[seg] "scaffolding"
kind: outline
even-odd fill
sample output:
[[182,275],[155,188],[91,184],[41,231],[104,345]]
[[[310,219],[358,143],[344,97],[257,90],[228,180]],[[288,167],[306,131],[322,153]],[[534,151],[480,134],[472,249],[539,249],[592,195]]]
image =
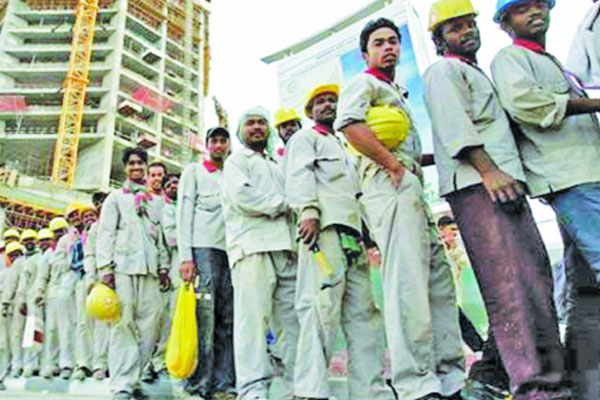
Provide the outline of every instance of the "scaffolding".
[[59,212],[61,211],[38,206],[28,203],[17,201],[0,195],[0,207],[4,209],[5,215],[5,226],[8,228],[33,229],[37,230],[48,226],[50,220],[61,213]]

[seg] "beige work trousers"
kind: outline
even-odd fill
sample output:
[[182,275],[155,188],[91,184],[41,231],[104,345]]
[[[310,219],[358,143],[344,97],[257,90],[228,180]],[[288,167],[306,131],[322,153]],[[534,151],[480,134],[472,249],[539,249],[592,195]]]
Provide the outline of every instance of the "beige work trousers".
[[280,348],[284,367],[285,392],[281,398],[292,399],[294,368],[298,331],[298,321],[294,307],[297,267],[295,254],[287,251],[253,253],[236,262],[232,270],[232,281],[234,292],[234,321],[233,336],[235,365],[237,378],[238,400],[252,400],[256,398],[266,398],[272,376],[272,372],[267,349],[266,336],[270,321],[283,329],[283,335],[276,340],[283,340],[283,344]]
[[166,369],[165,360],[165,354],[166,344],[170,331],[172,315],[173,315],[176,295],[176,290],[172,289],[161,294],[162,298],[161,313],[159,324],[160,333],[159,340],[152,358],[151,359],[151,363],[154,371],[158,372]]
[[[39,371],[42,360],[43,352],[43,346],[33,347],[23,349],[23,364],[24,373],[30,373],[34,371]],[[33,315],[39,321],[45,321],[44,311],[44,307],[37,307],[33,300],[35,296],[32,292],[29,296],[29,300],[27,303],[28,312],[28,316]]]
[[0,315],[0,382],[2,382],[7,375],[10,365],[11,358],[10,341],[10,316],[4,317]]
[[75,360],[76,368],[86,368],[90,371],[92,368],[93,354],[93,319],[87,315],[86,310],[87,289],[88,285],[85,279],[78,279],[75,286],[76,327],[75,350]]
[[150,275],[130,275],[115,273],[115,281],[116,291],[119,298],[121,315],[119,321],[112,325],[110,330],[109,357],[110,389],[113,394],[121,391],[131,393],[135,389],[140,387],[140,380],[142,369],[148,362],[158,341],[159,331],[159,324],[162,302],[158,278]]
[[384,296],[384,322],[391,360],[392,383],[400,399],[411,400],[419,398],[430,393],[437,393],[448,396],[464,387],[464,360],[452,274],[428,207],[424,200],[423,189],[420,180],[407,169],[400,185],[394,188],[387,173],[379,167],[371,166],[365,173],[362,184],[363,195],[360,200],[364,208],[370,230],[382,256],[382,276]]
[[93,371],[99,370],[106,371],[108,370],[108,355],[109,347],[110,327],[111,326],[104,322],[96,320],[93,323],[94,328],[93,333]]
[[52,297],[47,300],[46,309],[44,356],[44,369],[54,370],[58,362],[59,369],[73,369],[73,364],[74,334],[76,326],[76,317],[74,307],[74,302],[72,298],[64,298]]
[[[10,339],[11,353],[11,371],[23,370],[24,350],[22,347],[22,343],[25,324],[26,317],[22,315],[16,306],[11,305],[10,309],[12,314],[10,321],[10,333],[11,341]],[[20,304],[17,301],[16,304]]]
[[348,370],[349,400],[395,399],[392,390],[386,386],[382,376],[383,367],[384,333],[381,313],[375,306],[372,294],[369,268],[365,250],[358,260],[349,265],[340,243],[340,239],[335,226],[330,226],[321,232],[318,241],[321,250],[332,267],[338,268],[342,267],[341,282],[334,287],[322,289],[321,284],[326,280],[306,245],[301,245],[299,250],[298,271],[296,291],[296,311],[299,319],[300,327],[294,379],[294,395],[299,397],[318,398],[328,398],[331,394],[328,383],[328,368],[337,331],[340,325],[347,340],[349,357]]

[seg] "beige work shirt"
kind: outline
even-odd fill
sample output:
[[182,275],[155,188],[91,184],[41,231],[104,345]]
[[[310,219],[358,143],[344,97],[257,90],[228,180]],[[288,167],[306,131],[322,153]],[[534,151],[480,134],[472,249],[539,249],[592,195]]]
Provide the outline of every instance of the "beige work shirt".
[[463,150],[470,147],[483,147],[500,169],[515,179],[525,182],[525,177],[517,148],[508,117],[501,105],[491,80],[477,66],[455,58],[445,58],[430,66],[424,76],[426,89],[425,96],[426,104],[431,118],[436,166],[438,171],[440,195],[444,196],[450,193],[482,182],[481,176],[473,166],[465,160],[458,158]]
[[580,79],[588,85],[596,86],[600,85],[600,3],[595,3],[591,7],[578,28],[574,36],[571,49],[566,64],[566,68],[577,75]]
[[96,245],[98,229],[98,221],[95,221],[90,227],[87,233],[87,240],[84,246],[84,269],[87,282],[94,282],[98,279],[98,275],[96,259]]
[[23,255],[19,257],[13,262],[8,271],[4,276],[3,282],[1,282],[2,286],[2,292],[1,303],[11,305],[18,304],[23,298],[18,296],[18,286],[21,275],[27,267],[28,261],[27,257]]
[[515,136],[523,163],[529,189],[534,198],[582,184],[600,181],[600,128],[595,114],[587,114],[566,116],[567,102],[571,99],[586,98],[585,94],[575,89],[563,75],[563,68],[557,60],[546,53],[541,54],[519,46],[511,45],[501,50],[494,59],[492,65],[492,74],[502,104],[514,121],[518,123],[521,132]]
[[99,222],[96,243],[96,262],[99,269],[104,270],[114,263],[114,272],[129,275],[147,275],[158,276],[159,269],[168,272],[170,268],[168,256],[162,235],[162,198],[154,195],[147,205],[146,214],[139,216],[135,206],[135,194],[126,192],[122,189],[112,191],[103,204]]
[[178,197],[176,218],[177,222],[177,243],[180,261],[192,261],[192,248],[213,248],[225,251],[225,226],[221,202],[221,189],[222,171],[208,163],[203,163],[192,163],[184,169],[178,189]]
[[[365,122],[367,111],[372,106],[392,105],[403,109],[412,119],[411,130],[405,142],[394,151],[394,155],[408,168],[420,170],[421,154],[421,143],[407,99],[408,94],[406,90],[395,82],[386,82],[366,73],[360,73],[350,81],[347,87],[345,87],[340,96],[337,108],[337,116],[334,127],[337,132],[348,125],[359,122]],[[359,174],[362,180],[367,171],[377,166],[375,162],[361,155],[359,162]]]
[[361,212],[357,198],[360,191],[357,173],[340,139],[334,134],[323,134],[312,128],[305,128],[296,133],[287,144],[286,167],[286,194],[288,202],[301,219],[312,218],[319,218],[322,230],[333,224],[345,225],[361,233]]
[[286,203],[284,178],[279,166],[269,156],[244,148],[235,152],[226,160],[223,172],[222,185],[222,201],[225,226],[227,249],[230,265],[234,266],[237,261],[248,255],[261,252],[292,250],[291,227],[288,218],[288,207]]

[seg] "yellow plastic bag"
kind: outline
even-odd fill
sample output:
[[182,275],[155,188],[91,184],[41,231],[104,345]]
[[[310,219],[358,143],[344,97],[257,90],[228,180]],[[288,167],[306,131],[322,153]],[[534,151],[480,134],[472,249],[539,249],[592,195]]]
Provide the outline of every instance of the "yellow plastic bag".
[[178,379],[185,379],[189,377],[195,369],[197,361],[198,345],[196,313],[196,298],[193,285],[190,283],[186,283],[178,288],[178,290],[174,316],[173,317],[169,336],[166,347],[165,356],[166,367],[171,376]]

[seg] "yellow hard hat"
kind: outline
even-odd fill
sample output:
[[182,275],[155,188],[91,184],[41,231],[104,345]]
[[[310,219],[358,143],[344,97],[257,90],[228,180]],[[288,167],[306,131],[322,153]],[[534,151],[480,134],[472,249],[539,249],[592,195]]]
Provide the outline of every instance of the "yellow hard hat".
[[29,229],[27,229],[22,232],[20,239],[22,241],[29,239],[32,239],[37,240],[37,234],[35,230]]
[[52,232],[54,232],[59,229],[68,229],[69,225],[65,218],[61,217],[55,217],[50,221],[49,228]]
[[65,212],[65,216],[67,216],[75,211],[82,212],[82,211],[86,206],[87,205],[80,202],[71,202],[67,207]]
[[285,122],[294,120],[301,121],[301,119],[294,108],[279,108],[274,115],[274,126],[277,127],[281,124]]
[[388,149],[393,149],[406,140],[409,134],[411,127],[411,121],[409,115],[400,108],[386,105],[384,106],[373,106],[367,111],[366,118],[366,123],[379,141]]
[[431,6],[429,17],[429,25],[428,30],[432,32],[441,24],[451,19],[472,14],[477,15],[478,13],[475,9],[470,0],[439,0]]
[[338,84],[323,84],[325,85],[320,85],[314,88],[308,92],[306,97],[304,110],[306,115],[311,119],[310,113],[312,106],[312,100],[317,96],[324,93],[333,93],[339,97],[340,88]]
[[120,306],[119,299],[115,291],[103,283],[97,283],[92,289],[86,299],[86,311],[88,315],[101,321],[113,323],[118,321],[120,317]]
[[6,247],[5,253],[8,255],[10,255],[15,252],[20,251],[21,253],[25,253],[25,247],[18,242],[10,242]]
[[81,215],[83,215],[85,212],[92,211],[97,214],[98,214],[98,212],[96,208],[93,204],[81,204],[81,206],[79,209]]
[[42,228],[38,233],[38,240],[53,239],[54,239],[54,234],[51,230],[47,228]]
[[0,250],[5,250],[6,245],[4,241],[0,241]]
[[3,239],[7,240],[5,239],[13,238],[17,240],[20,240],[20,236],[19,232],[15,229],[12,228],[7,230],[3,233]]

